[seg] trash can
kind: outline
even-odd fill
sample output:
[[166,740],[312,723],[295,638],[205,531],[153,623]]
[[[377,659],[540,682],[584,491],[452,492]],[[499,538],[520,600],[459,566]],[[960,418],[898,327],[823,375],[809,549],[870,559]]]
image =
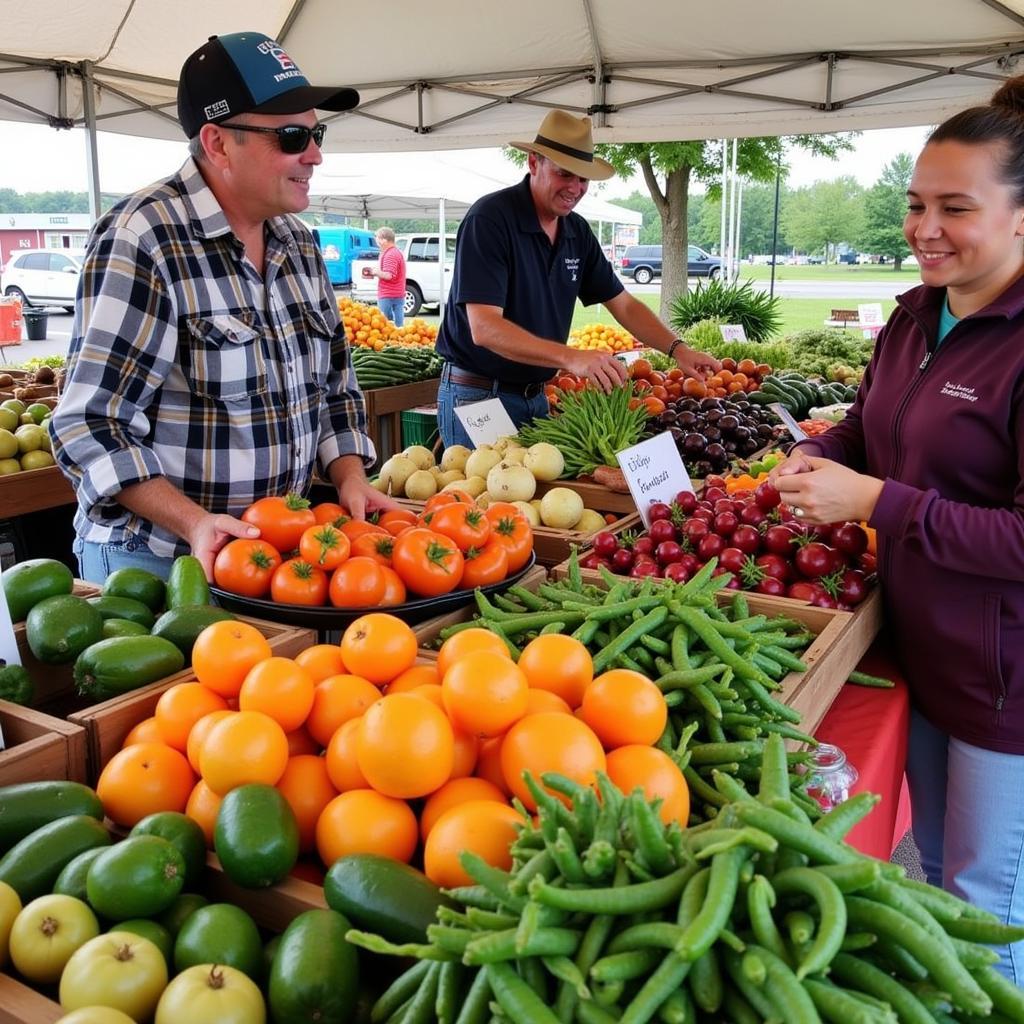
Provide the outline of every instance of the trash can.
[[22,319],[24,323],[26,331],[26,336],[28,340],[46,340],[47,334],[47,327],[48,313],[44,311],[28,310],[22,311]]

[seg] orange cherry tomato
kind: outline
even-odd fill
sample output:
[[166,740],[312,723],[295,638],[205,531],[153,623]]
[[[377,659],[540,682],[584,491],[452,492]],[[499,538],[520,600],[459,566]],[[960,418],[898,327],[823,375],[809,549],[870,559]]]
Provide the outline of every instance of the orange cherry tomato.
[[305,561],[327,572],[332,571],[349,557],[351,544],[347,536],[329,523],[321,523],[304,531],[299,542],[299,555]]

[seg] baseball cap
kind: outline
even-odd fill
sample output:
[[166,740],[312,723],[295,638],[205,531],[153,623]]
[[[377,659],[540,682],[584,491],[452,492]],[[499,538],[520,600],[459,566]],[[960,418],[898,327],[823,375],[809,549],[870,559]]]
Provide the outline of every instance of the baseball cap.
[[239,32],[212,37],[186,59],[180,74],[177,100],[179,121],[188,138],[193,138],[205,123],[218,123],[240,113],[254,112],[276,114],[300,113],[312,109],[343,111],[355,107],[359,101],[359,93],[347,87],[313,87],[278,42],[259,32]]

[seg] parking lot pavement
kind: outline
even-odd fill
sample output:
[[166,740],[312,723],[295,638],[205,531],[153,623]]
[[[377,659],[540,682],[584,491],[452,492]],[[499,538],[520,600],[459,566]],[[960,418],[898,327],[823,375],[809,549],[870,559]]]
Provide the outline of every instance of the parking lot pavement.
[[[0,349],[10,366],[32,358],[60,355],[66,356],[70,343],[73,315],[55,309],[50,311],[47,321],[47,338],[41,341],[30,341],[25,339],[24,327],[22,344]],[[1,365],[4,358],[0,358]]]

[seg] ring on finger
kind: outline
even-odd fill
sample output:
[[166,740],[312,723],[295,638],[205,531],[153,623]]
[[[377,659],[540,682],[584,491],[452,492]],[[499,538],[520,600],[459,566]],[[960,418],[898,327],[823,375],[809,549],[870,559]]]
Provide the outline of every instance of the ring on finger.
[[793,509],[794,515],[798,517],[803,517],[805,514],[804,508],[796,507],[794,505]]

